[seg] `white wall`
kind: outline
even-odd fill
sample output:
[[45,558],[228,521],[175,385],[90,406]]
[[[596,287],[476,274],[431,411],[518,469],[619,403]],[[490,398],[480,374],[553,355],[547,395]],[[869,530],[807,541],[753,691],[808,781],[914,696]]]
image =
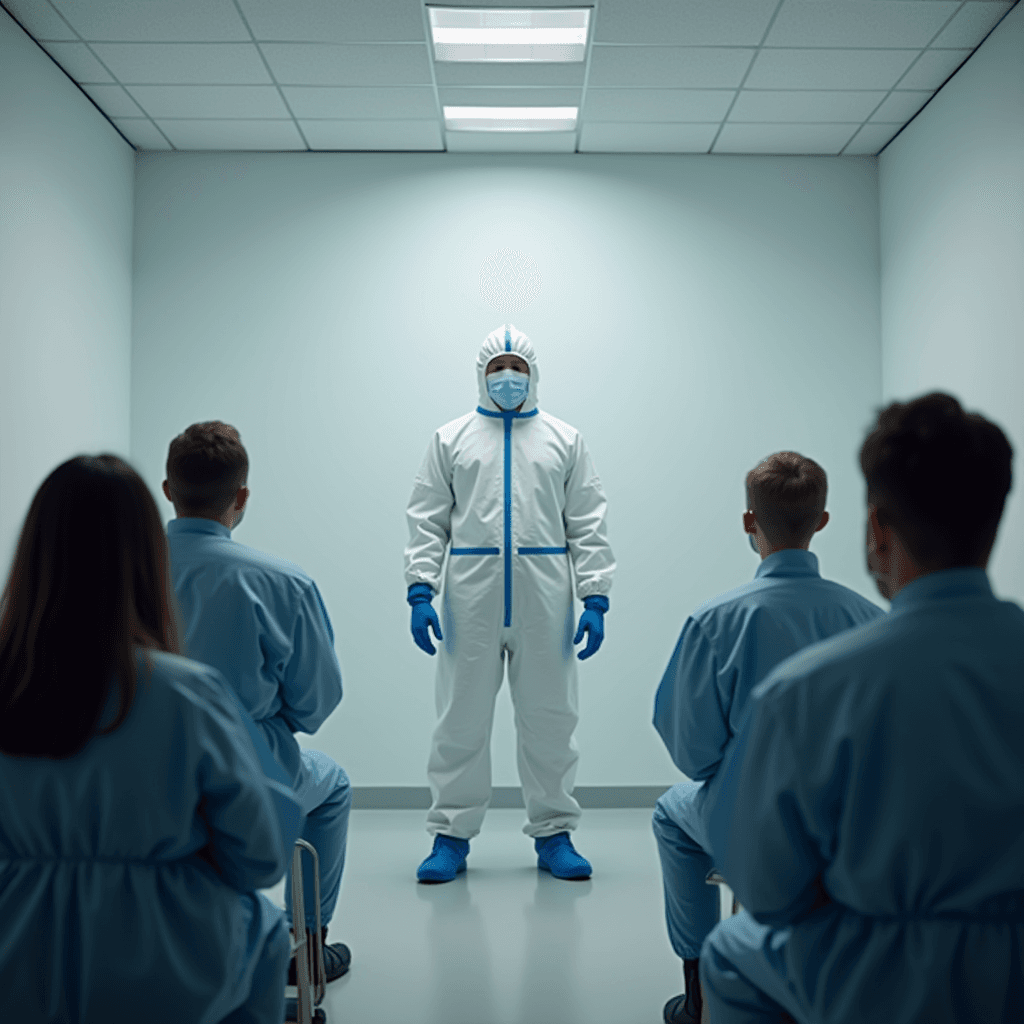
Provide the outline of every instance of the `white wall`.
[[[829,472],[831,524],[812,543],[826,574],[881,602],[863,567],[863,486],[854,457],[881,397],[876,164],[873,159],[618,156],[501,158],[443,155],[139,154],[136,180],[132,456],[155,490],[161,483],[168,441],[190,422],[217,417],[237,425],[250,454],[252,501],[237,539],[299,562],[319,581],[336,628],[347,696],[314,741],[346,765],[356,785],[423,785],[433,714],[433,662],[411,643],[402,570],[406,500],[433,429],[476,405],[475,358],[481,340],[504,319],[484,304],[477,284],[483,259],[504,245],[530,253],[544,278],[540,297],[515,323],[533,337],[539,356],[541,405],[583,430],[610,498],[610,538],[619,562],[603,651],[581,667],[580,785],[655,785],[679,778],[650,724],[654,692],[686,615],[701,601],[752,578],[758,562],[741,529],[745,473],[773,450],[794,449],[818,460]],[[516,785],[510,707],[502,696],[495,732],[495,784]]]
[[57,464],[78,453],[108,451],[128,456],[131,329],[131,267],[134,153],[93,105],[7,13],[0,8],[0,568],[4,581],[27,508],[39,484]]
[[1024,603],[1024,504],[1021,481],[1024,476],[1024,4],[1017,5],[925,109],[879,157],[884,391],[887,401],[912,397],[935,389],[951,392],[970,410],[976,410],[999,423],[1015,448],[1015,486],[1011,492],[988,570],[995,590],[1002,596]]

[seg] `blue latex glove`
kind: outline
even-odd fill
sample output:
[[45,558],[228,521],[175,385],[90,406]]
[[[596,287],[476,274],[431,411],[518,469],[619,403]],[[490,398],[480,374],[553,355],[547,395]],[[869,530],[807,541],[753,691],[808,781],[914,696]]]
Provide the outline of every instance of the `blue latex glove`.
[[407,599],[412,608],[411,629],[414,640],[418,647],[430,655],[434,655],[436,650],[429,636],[429,628],[432,628],[437,640],[443,641],[438,615],[431,605],[432,591],[427,584],[417,584],[410,587]]
[[584,599],[585,610],[581,617],[578,629],[573,641],[574,644],[579,644],[587,632],[587,647],[576,655],[581,661],[590,657],[598,651],[604,639],[604,613],[608,610],[609,604],[608,597],[596,595]]

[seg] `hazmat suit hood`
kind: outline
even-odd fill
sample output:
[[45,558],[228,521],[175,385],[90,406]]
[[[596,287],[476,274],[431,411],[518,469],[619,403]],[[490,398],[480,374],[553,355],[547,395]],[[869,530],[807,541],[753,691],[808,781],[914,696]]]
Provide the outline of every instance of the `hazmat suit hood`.
[[519,414],[523,415],[537,409],[539,373],[535,351],[529,338],[510,324],[504,324],[488,335],[481,348],[477,361],[477,369],[479,400],[479,406],[489,412],[504,412],[493,400],[488,393],[486,381],[486,368],[489,362],[497,356],[506,353],[514,354],[524,359],[530,367],[530,382],[528,394]]

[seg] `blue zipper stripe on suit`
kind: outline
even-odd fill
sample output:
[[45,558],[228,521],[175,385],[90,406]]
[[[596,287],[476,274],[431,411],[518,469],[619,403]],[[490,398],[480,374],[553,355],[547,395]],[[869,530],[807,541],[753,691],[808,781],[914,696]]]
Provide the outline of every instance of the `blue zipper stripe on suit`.
[[[504,416],[504,423],[505,454],[504,477],[505,519],[504,527],[505,547],[504,571],[505,575],[505,610],[504,625],[508,628],[511,624],[512,587],[511,544],[511,439],[512,416]],[[510,327],[505,328],[505,352],[512,352],[511,343]]]
[[[511,626],[512,585],[511,542],[511,520],[512,510],[511,487],[511,439],[512,419],[517,418],[526,418],[536,415],[539,410],[535,409],[525,414],[514,412],[495,413],[478,406],[477,411],[486,416],[504,419],[504,600],[505,604],[504,627]],[[497,549],[453,549],[452,553],[498,554]],[[505,328],[505,352],[512,352],[510,328]],[[533,549],[520,549],[520,553],[527,551],[534,554]],[[541,553],[539,548],[535,553]]]
[[512,500],[511,495],[511,439],[512,417],[507,415],[504,419],[504,453],[505,457],[504,472],[504,486],[505,518],[504,527],[505,549],[504,567],[505,573],[505,610],[504,625],[508,628],[511,624],[511,604],[512,600],[511,529]]

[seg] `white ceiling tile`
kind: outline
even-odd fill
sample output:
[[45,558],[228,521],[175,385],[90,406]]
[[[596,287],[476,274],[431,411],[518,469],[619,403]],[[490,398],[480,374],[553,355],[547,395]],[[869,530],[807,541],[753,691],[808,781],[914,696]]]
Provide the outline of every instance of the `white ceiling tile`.
[[[546,8],[565,9],[574,5],[564,0],[532,0],[528,5],[524,3],[510,3],[510,0],[449,0],[438,0],[437,6],[448,7],[468,7],[474,10],[479,9],[523,9],[527,7],[531,9],[537,8],[542,9]],[[574,6],[588,6],[588,4]]]
[[53,5],[86,41],[155,41],[178,42],[248,41],[251,37],[231,0],[175,0],[169,2],[130,0],[52,0]]
[[572,106],[579,107],[582,97],[582,89],[551,89],[545,88],[525,89],[461,88],[444,88],[439,90],[439,97],[442,105],[455,106]]
[[283,85],[357,86],[394,85],[432,85],[428,46],[424,43],[339,45],[335,44],[263,43],[261,48],[277,82]]
[[178,150],[303,150],[307,148],[292,120],[215,120],[158,120],[157,124]]
[[128,87],[128,91],[151,118],[287,118],[289,114],[276,88],[272,86],[162,86],[141,85]]
[[387,119],[431,119],[439,116],[433,89],[424,87],[362,88],[332,87],[282,87],[295,118],[360,119],[376,118]]
[[828,125],[820,124],[737,124],[729,123],[724,126],[714,148],[713,153],[763,153],[825,155],[837,155],[856,132],[857,127],[849,124]]
[[83,85],[83,89],[109,118],[138,118],[143,117],[144,113],[120,84],[112,85]]
[[445,133],[448,152],[499,152],[510,153],[545,152],[574,153],[576,145],[576,132],[464,131],[450,131]]
[[949,77],[970,55],[972,51],[967,49],[952,49],[950,50],[925,50],[897,85],[901,88],[912,89],[938,89]]
[[35,40],[77,40],[77,35],[56,12],[46,0],[3,0],[5,7]]
[[902,126],[901,124],[868,124],[863,126],[843,150],[843,156],[868,155],[875,155],[892,139]]
[[915,115],[933,94],[931,91],[894,91],[881,105],[870,119],[872,122],[905,123]]
[[960,0],[846,0],[827,2],[823,0],[786,0],[765,41],[766,47],[838,47],[921,48],[926,46],[957,9]]
[[443,143],[439,122],[435,120],[399,120],[377,121],[349,120],[302,120],[300,124],[312,150],[346,150],[369,151],[406,150],[443,150]]
[[46,50],[69,76],[78,83],[109,83],[115,81],[114,77],[107,71],[85,43],[77,42],[59,42],[55,41],[43,44]]
[[729,122],[864,122],[887,96],[885,90],[871,91],[759,91],[743,89],[729,115]]
[[130,119],[114,118],[113,122],[126,138],[137,148],[143,150],[169,150],[173,147],[149,119]]
[[682,46],[758,46],[777,5],[777,0],[648,0],[641,3],[631,0],[602,0],[595,20],[594,41],[599,42],[654,44],[670,44]]
[[939,48],[976,48],[993,27],[1014,4],[1010,2],[967,2],[932,45]]
[[435,74],[438,85],[465,86],[518,87],[536,85],[567,87],[583,84],[587,67],[582,63],[490,63],[442,62],[435,65]]
[[718,128],[716,124],[644,123],[586,122],[581,129],[580,152],[671,153],[706,153],[714,139]]
[[765,49],[759,53],[745,82],[746,87],[757,89],[841,89],[865,90],[890,89],[908,67],[919,51],[903,49]]
[[95,43],[92,48],[120,82],[127,84],[149,84],[242,85],[272,83],[271,79],[253,43],[215,43],[207,44],[185,43]]
[[634,86],[690,88],[726,88],[739,86],[754,54],[752,49],[640,46],[596,46],[592,47],[591,66],[588,85],[595,87]]
[[410,0],[370,0],[358,3],[326,0],[240,0],[240,6],[256,39],[260,41],[350,42],[395,42],[426,41],[420,3]]
[[653,122],[720,122],[725,117],[736,91],[732,89],[711,90],[657,89],[588,89],[583,116],[586,123],[601,122],[638,123]]

